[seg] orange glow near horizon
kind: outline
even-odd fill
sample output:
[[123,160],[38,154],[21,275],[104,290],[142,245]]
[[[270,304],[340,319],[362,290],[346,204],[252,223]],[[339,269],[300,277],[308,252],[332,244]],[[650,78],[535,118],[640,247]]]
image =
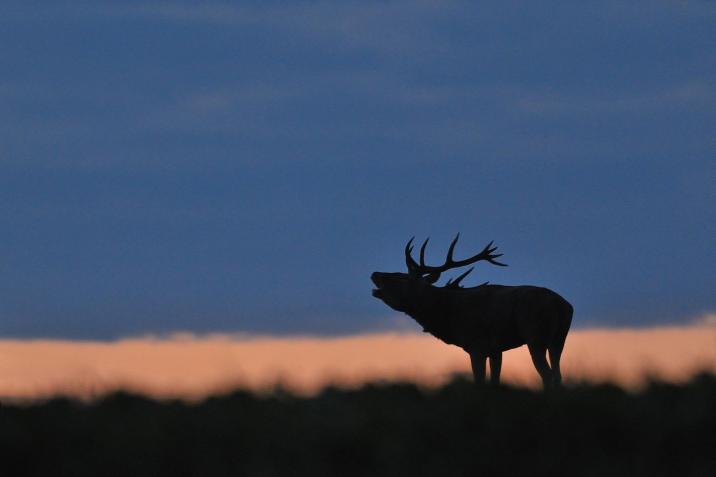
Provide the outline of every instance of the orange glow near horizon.
[[[120,389],[160,398],[198,399],[235,388],[266,390],[279,383],[296,393],[311,394],[330,384],[354,388],[368,381],[395,380],[416,382],[426,386],[440,385],[457,373],[469,373],[469,359],[462,350],[442,343],[426,334],[380,333],[333,338],[235,337],[227,335],[200,337],[181,335],[167,339],[142,338],[105,342],[42,340],[0,340],[0,397],[7,399],[24,399],[41,398],[59,394],[90,398]],[[562,368],[565,381],[611,381],[629,388],[639,387],[649,376],[671,381],[686,381],[698,371],[716,372],[716,326],[702,325],[640,329],[609,329],[575,330],[570,333],[562,360]],[[503,382],[534,387],[540,384],[526,349],[522,347],[505,353],[503,361]]]

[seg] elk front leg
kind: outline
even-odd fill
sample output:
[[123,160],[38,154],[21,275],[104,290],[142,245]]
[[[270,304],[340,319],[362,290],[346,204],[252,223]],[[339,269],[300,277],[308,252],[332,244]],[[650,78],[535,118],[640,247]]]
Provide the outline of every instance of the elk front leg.
[[470,353],[471,364],[475,383],[478,384],[483,384],[485,380],[486,368],[486,356],[482,354],[478,353]]
[[499,384],[500,380],[501,367],[502,361],[502,353],[495,353],[490,355],[489,359],[490,365],[490,380],[491,384],[495,385]]

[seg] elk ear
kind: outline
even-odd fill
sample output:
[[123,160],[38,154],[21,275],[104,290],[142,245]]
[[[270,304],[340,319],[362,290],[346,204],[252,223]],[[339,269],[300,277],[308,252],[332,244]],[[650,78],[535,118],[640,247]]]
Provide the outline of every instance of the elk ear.
[[433,284],[438,281],[442,273],[438,272],[433,272],[423,277],[423,280],[430,284]]

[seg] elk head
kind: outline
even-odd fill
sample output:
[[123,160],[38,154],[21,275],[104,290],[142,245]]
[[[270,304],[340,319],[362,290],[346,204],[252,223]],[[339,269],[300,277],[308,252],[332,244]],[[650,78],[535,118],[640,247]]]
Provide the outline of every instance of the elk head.
[[[420,299],[425,296],[426,290],[431,288],[434,283],[438,281],[442,273],[450,269],[461,267],[483,260],[499,266],[507,265],[496,261],[502,254],[494,254],[497,248],[492,246],[492,241],[477,254],[464,260],[455,261],[453,257],[454,249],[459,237],[458,233],[450,245],[444,264],[439,266],[429,266],[425,264],[425,250],[429,241],[429,238],[424,241],[420,249],[420,264],[412,258],[413,243],[414,237],[409,240],[405,247],[405,257],[408,273],[398,273],[375,272],[370,276],[376,287],[372,292],[373,296],[380,299],[390,307],[398,311],[410,313],[420,306]],[[474,268],[470,268],[456,279],[448,282],[444,288],[459,288],[459,284]]]

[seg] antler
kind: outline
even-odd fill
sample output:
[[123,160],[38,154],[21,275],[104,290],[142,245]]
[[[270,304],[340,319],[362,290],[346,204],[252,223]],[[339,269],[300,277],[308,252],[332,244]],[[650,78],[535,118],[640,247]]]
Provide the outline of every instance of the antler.
[[440,277],[440,273],[435,273],[423,270],[422,264],[424,264],[424,254],[427,243],[429,239],[426,240],[421,247],[420,256],[421,264],[416,263],[412,256],[413,245],[412,244],[414,237],[412,237],[406,245],[405,250],[406,265],[410,274],[421,276],[426,281],[431,284],[436,282]]
[[475,267],[472,267],[453,280],[452,278],[448,280],[444,286],[446,288],[460,288],[460,282],[470,273],[471,273],[474,268]]
[[[443,265],[437,266],[429,266],[425,264],[425,250],[429,241],[429,238],[424,241],[420,250],[420,264],[416,263],[412,256],[413,244],[414,237],[410,239],[405,248],[406,264],[410,272],[422,275],[430,274],[430,282],[433,283],[438,279],[441,273],[447,270],[464,266],[480,261],[487,261],[498,266],[508,266],[495,260],[503,254],[495,254],[497,247],[493,245],[493,241],[486,245],[481,252],[469,258],[463,260],[455,261],[453,257],[455,247],[459,238],[459,232],[451,243],[449,247],[446,259]],[[458,286],[459,282],[473,269],[470,269],[455,280],[450,282],[452,286]]]
[[419,266],[421,271],[425,273],[436,272],[440,273],[450,269],[460,267],[484,260],[499,266],[508,266],[495,260],[503,254],[495,254],[497,247],[492,245],[493,241],[486,245],[481,252],[467,259],[456,261],[453,259],[453,255],[455,247],[459,238],[459,232],[451,243],[448,251],[446,260],[444,264],[439,266],[429,266],[424,263],[424,250],[429,240],[426,240],[421,248],[421,261]]
[[[473,267],[468,270],[455,279],[449,279],[443,287],[443,288],[448,289],[459,289],[463,288],[459,283],[475,268]],[[489,284],[489,280],[482,283],[477,287],[481,287]]]

